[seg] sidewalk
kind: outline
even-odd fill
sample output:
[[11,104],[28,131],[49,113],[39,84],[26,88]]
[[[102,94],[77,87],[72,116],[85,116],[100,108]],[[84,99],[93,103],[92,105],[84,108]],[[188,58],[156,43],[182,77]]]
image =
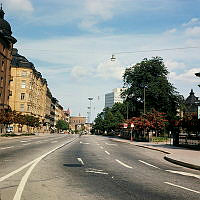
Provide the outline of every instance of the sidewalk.
[[165,153],[164,159],[175,164],[177,164],[186,167],[198,170],[200,170],[200,151],[196,150],[194,150],[178,147],[173,146],[162,142],[158,143],[138,142],[132,142],[128,140],[119,138],[113,138],[111,139],[115,141],[122,142],[132,144],[139,147],[146,148],[158,151]]
[[7,140],[17,139],[32,138],[36,138],[34,137],[39,136],[43,137],[41,136],[53,135],[49,133],[35,133],[35,135],[24,136],[20,136],[8,137],[1,137],[0,135],[0,142],[3,142]]

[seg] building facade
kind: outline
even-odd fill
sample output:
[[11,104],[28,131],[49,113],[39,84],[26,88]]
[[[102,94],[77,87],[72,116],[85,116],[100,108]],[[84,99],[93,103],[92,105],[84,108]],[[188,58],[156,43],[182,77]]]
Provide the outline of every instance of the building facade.
[[12,35],[12,33],[10,25],[4,18],[4,14],[5,14],[1,6],[0,11],[0,110],[3,109],[9,109],[9,105],[8,100],[9,102],[10,88],[10,81],[12,81],[11,74],[11,69],[12,53],[13,46],[17,41]]
[[194,91],[193,93],[193,89],[192,88],[190,94],[186,99],[186,106],[185,113],[197,113],[198,109],[198,107],[200,104],[200,100],[199,100],[197,96],[196,98]]
[[[41,123],[42,127],[45,122],[45,118],[46,114],[49,110],[49,105],[47,105],[47,81],[43,78],[42,77],[41,73],[37,71],[32,63],[27,60],[24,56],[19,55],[17,49],[13,49],[12,56],[13,56],[11,70],[11,76],[13,80],[10,85],[10,89],[11,93],[9,100],[9,104],[12,110],[19,112],[24,115],[26,114],[38,117]],[[27,132],[26,127],[19,131],[16,126],[13,131],[18,132]],[[44,130],[39,130],[42,131]]]
[[114,88],[116,89],[112,89],[114,90],[110,93],[105,94],[105,107],[109,107],[110,108],[116,103],[123,103],[123,98],[121,96],[122,92],[123,92],[127,89],[123,88]]
[[85,130],[86,118],[87,117],[77,116],[70,116],[69,125],[71,130],[76,131]]

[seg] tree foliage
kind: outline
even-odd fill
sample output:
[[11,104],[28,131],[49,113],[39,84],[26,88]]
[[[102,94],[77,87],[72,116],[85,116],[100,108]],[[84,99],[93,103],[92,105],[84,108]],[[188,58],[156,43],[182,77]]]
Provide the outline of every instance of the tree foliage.
[[[123,109],[120,104],[116,104],[111,108],[105,108],[101,113],[97,115],[97,117],[94,121],[93,130],[97,132],[98,133],[105,133],[105,130],[108,133],[110,133],[118,128],[119,128],[120,122],[121,124],[124,120],[124,117],[122,113],[121,113],[122,111]],[[120,111],[119,107],[120,109],[121,107],[121,112]]]
[[165,66],[162,58],[158,57],[154,57],[151,59],[145,59],[141,62],[133,66],[126,69],[123,76],[124,86],[128,88],[125,92],[124,95],[128,96],[132,95],[132,97],[126,100],[131,102],[134,106],[132,107],[133,115],[139,116],[143,112],[144,100],[144,89],[145,87],[146,111],[150,111],[153,109],[157,110],[157,111],[166,113],[168,117],[172,118],[172,117],[176,116],[177,109],[182,99],[182,98],[176,90],[176,89],[168,80],[167,76],[169,72]]
[[69,128],[69,124],[64,120],[58,120],[56,124],[56,129],[57,127],[58,131],[63,130],[68,130]]

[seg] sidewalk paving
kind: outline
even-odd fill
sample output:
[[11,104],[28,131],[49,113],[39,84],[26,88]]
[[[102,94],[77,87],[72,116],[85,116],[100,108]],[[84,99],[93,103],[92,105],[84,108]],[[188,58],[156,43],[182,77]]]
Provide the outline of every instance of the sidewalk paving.
[[53,135],[49,133],[35,133],[35,135],[24,136],[20,136],[8,137],[1,137],[0,135],[0,142],[3,142],[7,140],[18,139],[30,138],[34,138],[35,136],[39,136],[43,137],[41,136]]
[[196,150],[188,149],[180,147],[176,147],[169,144],[167,144],[163,142],[156,143],[150,142],[136,142],[134,141],[132,142],[128,140],[119,138],[113,138],[111,139],[119,142],[123,142],[127,143],[132,144],[139,147],[146,148],[158,151],[165,153],[164,159],[175,164],[190,168],[198,170],[200,170],[200,151]]

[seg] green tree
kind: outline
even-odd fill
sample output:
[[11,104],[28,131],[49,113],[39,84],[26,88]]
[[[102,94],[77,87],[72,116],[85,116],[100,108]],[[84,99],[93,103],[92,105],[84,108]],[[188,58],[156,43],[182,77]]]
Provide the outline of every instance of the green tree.
[[114,132],[119,126],[119,124],[123,122],[124,121],[124,117],[123,116],[120,112],[120,111],[116,109],[116,106],[114,109],[110,108],[105,108],[101,113],[97,115],[97,117],[94,121],[93,131],[94,129],[97,134],[102,134],[106,131],[109,134]]
[[154,57],[151,59],[145,59],[141,62],[133,66],[126,69],[123,76],[124,86],[128,88],[125,92],[124,95],[128,96],[132,95],[132,97],[127,100],[134,106],[132,108],[133,112],[137,117],[143,113],[144,99],[144,89],[145,91],[145,97],[146,101],[145,103],[147,112],[154,109],[160,112],[163,112],[167,114],[168,118],[173,118],[175,117],[182,98],[176,90],[176,89],[168,80],[167,76],[169,72],[165,66],[162,58],[158,57]]
[[58,132],[60,132],[60,130],[68,130],[69,128],[69,124],[64,120],[58,120],[56,124],[56,128],[58,129]]

